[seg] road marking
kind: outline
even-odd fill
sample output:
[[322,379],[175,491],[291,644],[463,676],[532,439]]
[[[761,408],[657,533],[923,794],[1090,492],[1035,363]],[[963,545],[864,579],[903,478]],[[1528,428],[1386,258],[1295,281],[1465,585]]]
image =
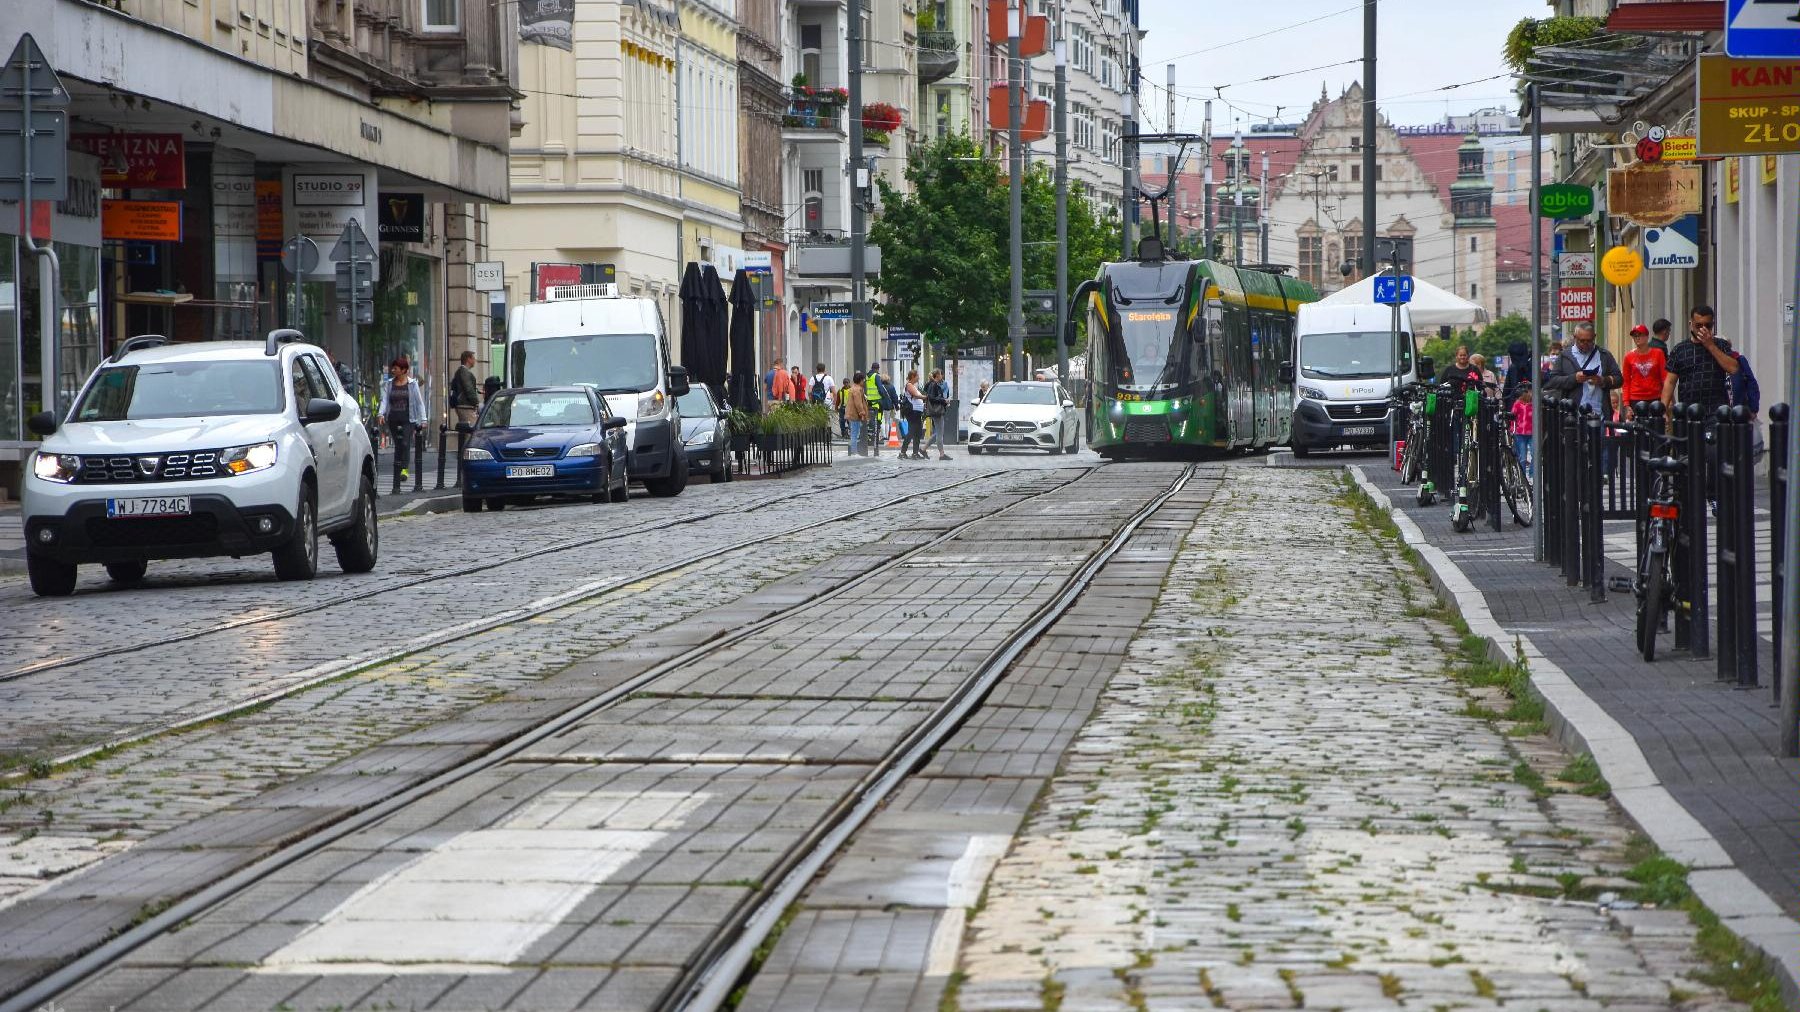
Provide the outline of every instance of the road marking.
[[365,973],[504,972],[532,943],[559,924],[587,895],[679,827],[710,795],[675,792],[559,791],[545,794],[496,827],[460,834],[406,865],[367,884],[321,920],[264,960],[257,972],[341,975]]
[[925,976],[946,977],[955,971],[966,921],[966,909],[975,906],[992,871],[1009,848],[1012,837],[1008,834],[975,834],[970,837],[964,852],[951,866],[947,874],[946,909],[934,929],[928,948]]

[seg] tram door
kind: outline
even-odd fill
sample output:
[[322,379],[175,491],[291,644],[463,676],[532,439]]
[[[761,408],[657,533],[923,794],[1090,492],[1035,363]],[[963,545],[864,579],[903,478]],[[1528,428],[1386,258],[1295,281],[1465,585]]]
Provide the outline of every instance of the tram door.
[[1223,312],[1215,302],[1205,308],[1205,325],[1207,380],[1212,397],[1211,437],[1214,443],[1225,444],[1229,441],[1231,392],[1229,383],[1231,364],[1228,356],[1229,342]]
[[1231,371],[1230,378],[1232,423],[1231,440],[1234,445],[1252,442],[1255,429],[1253,398],[1255,388],[1253,335],[1248,311],[1238,310],[1229,314]]

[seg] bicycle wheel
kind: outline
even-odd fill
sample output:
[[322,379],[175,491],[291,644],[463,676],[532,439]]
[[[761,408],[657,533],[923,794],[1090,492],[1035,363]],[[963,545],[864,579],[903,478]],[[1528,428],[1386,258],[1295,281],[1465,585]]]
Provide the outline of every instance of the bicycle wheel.
[[1502,465],[1502,489],[1516,524],[1523,527],[1530,527],[1534,520],[1530,486],[1525,477],[1522,465],[1517,456],[1509,451],[1504,454]]
[[1420,445],[1420,433],[1412,432],[1409,436],[1402,458],[1402,472],[1401,479],[1403,484],[1417,484],[1421,479],[1423,451]]
[[1662,549],[1647,549],[1641,579],[1643,584],[1638,603],[1637,628],[1641,655],[1646,662],[1654,662],[1656,641],[1665,608],[1664,601],[1667,591],[1667,579],[1668,553]]

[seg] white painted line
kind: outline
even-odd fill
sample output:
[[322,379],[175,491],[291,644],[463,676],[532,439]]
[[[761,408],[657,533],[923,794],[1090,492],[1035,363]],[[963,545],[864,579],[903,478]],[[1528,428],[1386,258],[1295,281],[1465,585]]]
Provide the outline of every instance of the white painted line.
[[1445,553],[1429,543],[1416,523],[1356,466],[1347,469],[1361,488],[1377,503],[1386,503],[1403,541],[1417,551],[1441,586],[1440,597],[1449,597],[1472,631],[1488,640],[1490,649],[1527,664],[1533,688],[1544,698],[1548,718],[1565,743],[1590,752],[1626,814],[1667,855],[1699,871],[1689,878],[1695,894],[1738,936],[1763,953],[1783,978],[1784,993],[1791,999],[1800,991],[1800,923],[1786,916],[1769,916],[1768,910],[1780,911],[1780,906],[1738,869],[1717,839],[1664,788],[1633,737],[1524,635],[1526,629],[1505,630],[1496,622],[1484,596]]
[[502,972],[600,885],[659,842],[710,795],[673,792],[558,792],[539,796],[498,827],[459,834],[398,869],[372,881],[264,961],[258,972],[341,975],[361,973]]

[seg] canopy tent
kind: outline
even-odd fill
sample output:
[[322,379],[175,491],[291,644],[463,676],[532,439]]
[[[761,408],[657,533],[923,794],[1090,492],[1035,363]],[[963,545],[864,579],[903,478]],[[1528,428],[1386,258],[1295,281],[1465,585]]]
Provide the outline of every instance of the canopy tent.
[[[1415,332],[1441,326],[1465,326],[1490,322],[1486,310],[1478,304],[1461,298],[1415,276],[1412,299],[1406,304]],[[1320,305],[1366,305],[1375,303],[1374,295],[1375,277],[1371,276],[1321,300]]]

